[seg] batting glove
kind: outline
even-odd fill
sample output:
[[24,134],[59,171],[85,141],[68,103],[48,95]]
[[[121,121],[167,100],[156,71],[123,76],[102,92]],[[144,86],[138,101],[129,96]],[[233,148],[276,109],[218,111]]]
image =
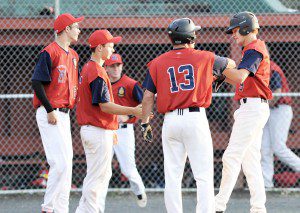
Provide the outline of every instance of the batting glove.
[[143,136],[144,141],[147,143],[151,143],[153,138],[152,129],[149,123],[143,123],[145,124],[141,124],[141,129]]

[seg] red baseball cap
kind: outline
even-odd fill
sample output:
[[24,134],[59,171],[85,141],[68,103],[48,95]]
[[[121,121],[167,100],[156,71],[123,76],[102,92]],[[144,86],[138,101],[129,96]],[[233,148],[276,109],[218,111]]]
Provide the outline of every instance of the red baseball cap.
[[106,60],[105,63],[106,66],[110,66],[117,63],[119,64],[123,64],[122,58],[121,55],[117,54],[112,54],[110,58],[111,59]]
[[109,43],[113,43],[115,44],[120,42],[122,38],[122,37],[119,36],[115,37],[114,38],[108,30],[96,30],[96,31],[92,33],[88,40],[88,44],[89,43],[91,48],[94,48],[101,44],[103,45],[104,44]]
[[85,18],[82,16],[78,18],[73,17],[72,15],[68,13],[64,13],[64,14],[59,15],[56,19],[54,23],[54,30],[58,33],[62,32],[66,27],[72,25],[73,23],[80,22]]

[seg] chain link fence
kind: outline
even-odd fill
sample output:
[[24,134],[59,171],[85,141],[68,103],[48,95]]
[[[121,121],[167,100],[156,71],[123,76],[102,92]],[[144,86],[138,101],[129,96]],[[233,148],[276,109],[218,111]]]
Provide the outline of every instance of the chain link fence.
[[[55,38],[52,28],[55,15],[67,12],[77,16],[85,15],[85,19],[80,25],[82,31],[78,43],[73,46],[80,56],[80,68],[89,59],[90,55],[87,39],[94,29],[108,28],[115,35],[121,35],[123,39],[122,43],[116,46],[116,52],[122,55],[125,65],[124,70],[126,74],[140,82],[144,80],[147,62],[171,48],[165,30],[169,23],[177,17],[190,17],[203,28],[197,39],[197,49],[214,51],[218,55],[230,57],[239,62],[241,49],[224,32],[230,17],[234,13],[246,10],[256,13],[261,24],[260,38],[266,41],[269,47],[271,57],[283,70],[288,80],[291,92],[285,95],[291,96],[293,100],[292,104],[294,115],[288,138],[287,145],[300,157],[300,139],[299,124],[300,104],[299,93],[300,89],[299,66],[299,41],[300,35],[299,25],[300,15],[299,11],[300,5],[299,1],[259,0],[242,0],[238,2],[233,0],[135,0],[131,1],[125,0],[70,0],[66,1],[52,0],[0,0],[0,128],[0,189],[9,190],[44,188],[47,176],[47,164],[35,118],[35,111],[32,106],[32,97],[31,78],[34,66],[40,51]],[[239,105],[232,99],[234,88],[225,84],[220,92],[214,95],[211,107],[207,109],[214,145],[215,167],[215,187],[219,187],[222,166],[221,157],[228,143],[233,121],[233,112]],[[163,115],[155,113],[153,124],[155,139],[154,143],[150,145],[142,143],[140,130],[136,127],[136,161],[138,169],[147,188],[164,188],[163,157],[161,142],[161,131]],[[74,154],[73,173],[73,187],[81,187],[86,170],[85,159],[74,111],[71,111]],[[275,174],[274,179],[276,187],[300,187],[300,177],[289,167],[275,157]],[[113,163],[113,174],[110,185],[111,188],[128,188],[128,182],[120,171],[118,163],[114,158]],[[195,184],[189,163],[187,163],[183,180],[183,187],[194,188]],[[239,182],[239,187],[246,187],[242,175]]]

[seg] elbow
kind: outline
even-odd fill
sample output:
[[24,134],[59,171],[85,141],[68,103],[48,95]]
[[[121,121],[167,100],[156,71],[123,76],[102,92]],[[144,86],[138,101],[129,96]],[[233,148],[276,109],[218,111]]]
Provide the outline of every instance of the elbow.
[[107,103],[100,103],[99,105],[102,112],[109,113],[110,113],[109,106],[108,108]]

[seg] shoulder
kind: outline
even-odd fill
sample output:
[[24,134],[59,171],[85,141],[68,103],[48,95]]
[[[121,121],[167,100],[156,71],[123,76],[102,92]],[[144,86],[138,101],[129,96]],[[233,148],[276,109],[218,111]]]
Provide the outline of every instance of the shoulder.
[[75,56],[76,58],[80,58],[79,57],[77,53],[74,49],[70,48],[69,49],[71,54]]
[[165,53],[164,53],[158,56],[149,62],[148,62],[147,66],[148,68],[156,66],[157,64],[165,60],[165,59],[170,53],[171,52],[167,52]]
[[58,49],[57,48],[57,44],[56,46],[55,42],[53,42],[51,43],[44,48],[41,52],[46,52],[51,56],[49,57],[53,58],[58,55],[59,55]]
[[127,83],[130,84],[136,84],[137,82],[137,81],[129,77],[125,74],[122,76],[122,80]]
[[203,50],[195,50],[195,54],[196,54],[202,57],[207,59],[212,58],[216,55],[212,52]]

